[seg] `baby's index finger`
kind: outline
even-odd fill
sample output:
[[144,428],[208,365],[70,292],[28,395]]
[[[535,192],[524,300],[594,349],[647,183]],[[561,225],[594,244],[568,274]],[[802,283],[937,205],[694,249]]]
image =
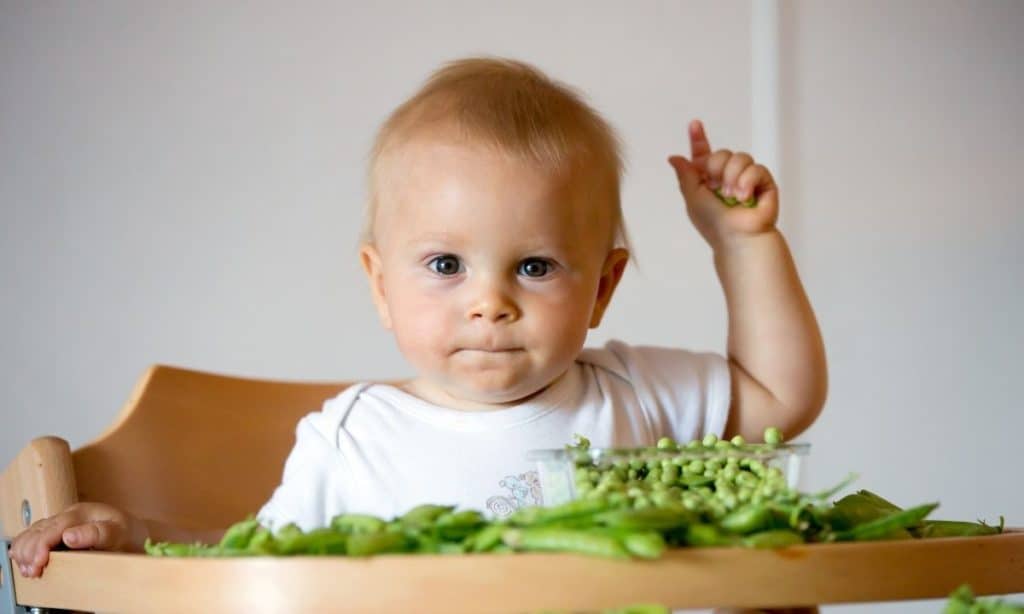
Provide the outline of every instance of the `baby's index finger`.
[[705,170],[706,162],[711,153],[711,147],[704,130],[703,124],[700,120],[694,119],[689,126],[689,134],[691,145],[691,159],[701,170]]

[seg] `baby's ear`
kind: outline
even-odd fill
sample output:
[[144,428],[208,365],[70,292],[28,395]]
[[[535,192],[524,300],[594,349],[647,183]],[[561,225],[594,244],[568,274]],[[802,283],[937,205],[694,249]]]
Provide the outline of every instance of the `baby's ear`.
[[372,298],[383,326],[387,329],[391,329],[392,325],[385,295],[383,275],[383,267],[379,253],[373,245],[363,244],[360,249],[360,259],[369,283]]
[[629,252],[623,248],[614,248],[608,254],[602,267],[601,275],[598,286],[596,299],[589,327],[594,328],[598,327],[617,286],[622,277],[629,258]]

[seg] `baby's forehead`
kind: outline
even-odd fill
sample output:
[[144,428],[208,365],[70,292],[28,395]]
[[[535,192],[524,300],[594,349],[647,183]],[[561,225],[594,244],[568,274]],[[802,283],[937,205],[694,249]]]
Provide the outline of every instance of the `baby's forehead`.
[[381,156],[380,164],[400,167],[405,165],[444,160],[456,161],[460,159],[485,164],[511,166],[530,169],[552,178],[568,175],[567,163],[546,164],[532,156],[480,140],[463,137],[447,132],[431,132],[426,134],[414,136],[393,145]]
[[449,180],[453,176],[463,176],[467,173],[476,173],[484,178],[493,173],[496,178],[514,173],[517,180],[530,181],[566,193],[577,194],[592,186],[605,184],[600,171],[584,163],[569,159],[551,163],[541,160],[536,156],[501,148],[493,144],[442,134],[409,139],[388,149],[378,158],[376,179],[381,192],[406,185],[414,178],[421,182],[432,183]]
[[[564,164],[551,166],[531,157],[445,132],[433,132],[406,139],[388,148],[378,160],[374,225],[379,232],[394,224],[408,225],[411,217],[453,193],[474,193],[479,195],[479,207],[500,206],[516,207],[524,201],[545,203],[540,213],[553,222],[559,220],[578,227],[576,231],[589,230],[602,234],[614,233],[613,191],[600,189],[607,183],[585,169]],[[448,218],[454,224],[457,218]]]

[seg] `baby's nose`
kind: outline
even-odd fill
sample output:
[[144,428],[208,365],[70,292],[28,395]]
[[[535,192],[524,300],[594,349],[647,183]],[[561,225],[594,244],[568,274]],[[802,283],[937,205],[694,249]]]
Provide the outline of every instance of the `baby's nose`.
[[518,320],[520,316],[520,312],[514,301],[505,293],[497,288],[487,288],[476,295],[467,313],[467,319],[509,323]]

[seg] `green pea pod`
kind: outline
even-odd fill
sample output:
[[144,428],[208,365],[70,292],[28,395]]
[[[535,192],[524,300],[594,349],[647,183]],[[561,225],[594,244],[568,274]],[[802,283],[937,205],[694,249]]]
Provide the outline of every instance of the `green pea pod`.
[[276,539],[281,540],[294,539],[304,534],[300,527],[294,523],[288,523],[280,528],[277,532],[275,536]]
[[403,525],[411,527],[426,527],[431,525],[440,517],[445,514],[452,512],[456,506],[446,506],[430,504],[424,504],[413,508],[400,517],[399,519]]
[[191,544],[160,542],[154,543],[147,539],[143,547],[146,553],[153,556],[161,556],[178,557],[191,556],[195,549],[195,545]]
[[529,506],[518,509],[508,516],[508,521],[515,526],[529,526],[537,523],[544,513],[545,508],[540,506]]
[[509,516],[510,523],[516,526],[538,526],[575,518],[592,516],[609,509],[613,506],[607,501],[600,499],[578,499],[553,507],[547,507],[533,506],[519,509]]
[[144,553],[154,556],[162,556],[164,547],[168,544],[165,542],[153,542],[150,538],[146,538],[144,545]]
[[303,533],[299,530],[287,530],[289,527],[283,527],[274,538],[274,554],[283,555],[309,555],[332,554],[345,554],[347,535],[328,528],[315,529],[307,533]]
[[417,553],[423,554],[440,553],[445,542],[436,537],[431,535],[412,532],[409,536],[414,545],[413,550]]
[[383,529],[384,532],[407,534],[419,534],[423,529],[416,527],[409,527],[404,524],[398,519],[394,519],[391,521],[386,523]]
[[731,546],[739,544],[738,537],[721,532],[715,525],[707,524],[693,524],[688,527],[686,535],[686,543],[692,546],[701,547],[708,547]]
[[602,610],[600,614],[671,614],[671,610],[665,606],[654,604],[634,604],[620,608],[615,608]]
[[248,547],[249,542],[256,531],[260,526],[259,521],[252,517],[250,517],[245,520],[234,524],[228,528],[218,545],[227,548],[244,549]]
[[443,541],[448,542],[460,542],[476,532],[480,527],[484,526],[483,523],[476,525],[462,525],[439,527],[436,530],[437,537]]
[[810,507],[805,504],[791,504],[778,501],[773,501],[767,504],[770,511],[770,520],[768,524],[769,528],[780,529],[791,529],[801,531],[806,530],[810,525]]
[[949,596],[949,600],[943,610],[943,614],[971,614],[971,607],[975,602],[975,597],[969,585],[963,584],[953,591]]
[[468,546],[469,550],[476,552],[484,552],[493,550],[495,547],[502,543],[502,534],[508,527],[502,524],[493,524],[486,526],[467,538]]
[[247,550],[227,549],[218,546],[199,543],[173,543],[161,542],[157,543],[147,542],[144,546],[146,553],[153,556],[190,557],[212,557],[245,556],[250,554]]
[[650,559],[657,559],[664,553],[667,547],[664,539],[661,534],[655,531],[645,531],[628,533],[621,538],[621,542],[628,552],[633,555],[641,558]]
[[808,503],[805,508],[810,519],[815,527],[820,528],[829,528],[829,506]]
[[487,522],[480,511],[474,510],[465,510],[458,512],[452,512],[446,513],[438,517],[436,521],[436,526],[441,527],[476,527]]
[[305,548],[305,540],[306,536],[298,526],[293,523],[289,523],[278,530],[275,539],[277,546],[278,553],[284,555],[304,552]]
[[849,529],[888,516],[902,510],[895,505],[867,490],[861,490],[856,493],[850,494],[837,501],[829,511],[829,518],[833,527],[840,531]]
[[297,554],[322,555],[343,555],[348,553],[347,544],[349,536],[328,527],[313,530],[303,535],[294,545],[295,549],[292,553]]
[[820,515],[815,512],[815,506],[810,502],[806,502],[796,504],[792,506],[788,520],[789,528],[790,528],[802,533],[809,530],[813,521]]
[[920,524],[923,519],[937,507],[939,503],[930,503],[895,512],[864,524],[858,525],[848,530],[837,533],[835,537],[839,540],[845,540],[864,541],[882,539],[890,539],[894,536],[900,536],[899,530],[905,531]]
[[992,526],[980,521],[976,522],[947,521],[943,520],[926,521],[914,532],[917,537],[922,538],[956,537],[965,536],[980,536],[998,534],[1002,532],[1005,521],[1001,515],[999,526]]
[[441,554],[463,554],[467,552],[465,545],[461,543],[444,542],[440,544],[438,551]]
[[744,537],[742,542],[744,546],[755,548],[781,548],[806,543],[801,534],[795,531],[787,529],[773,529],[752,534]]
[[254,555],[270,555],[277,554],[277,545],[273,535],[268,528],[260,526],[253,534],[246,548],[247,553]]
[[193,544],[182,544],[178,545],[183,554],[180,556],[199,557],[214,557],[219,556],[220,552],[218,548],[214,546],[210,546],[199,543],[195,543]]
[[562,519],[552,520],[532,525],[533,526],[540,526],[556,528],[577,529],[589,529],[595,527],[595,516],[579,516]]
[[960,601],[951,600],[947,603],[942,611],[942,614],[972,614],[971,605]]
[[398,533],[380,532],[378,533],[356,533],[348,536],[347,547],[347,555],[352,556],[367,556],[379,554],[406,552],[410,550],[413,545],[405,535]]
[[722,528],[730,532],[740,534],[748,534],[768,528],[772,522],[772,513],[770,507],[763,505],[749,505],[739,508],[725,516],[719,523]]
[[673,507],[657,507],[638,509],[618,509],[610,510],[597,514],[592,518],[595,523],[615,528],[642,530],[667,530],[684,527],[696,521],[695,515],[685,508],[672,506]]
[[460,512],[444,514],[438,518],[435,527],[438,537],[444,540],[461,540],[472,534],[487,522],[478,510],[467,510]]
[[959,587],[950,594],[948,602],[943,610],[943,614],[1024,614],[1024,604],[1007,603],[1002,600],[984,599],[977,599],[969,585],[965,584]]
[[383,531],[387,523],[375,516],[364,514],[341,514],[333,518],[330,524],[331,528],[344,533],[359,534],[375,533]]
[[856,493],[880,509],[891,511],[898,511],[902,509],[891,502],[871,491],[863,489]]
[[507,529],[502,536],[503,542],[514,550],[568,552],[603,557],[628,559],[630,555],[621,542],[611,535],[581,530],[545,527],[531,527],[518,529]]

